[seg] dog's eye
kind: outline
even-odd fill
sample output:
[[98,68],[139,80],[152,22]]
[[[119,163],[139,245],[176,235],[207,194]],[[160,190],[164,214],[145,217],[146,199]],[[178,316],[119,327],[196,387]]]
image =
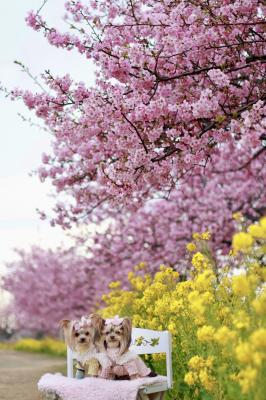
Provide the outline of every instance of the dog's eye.
[[89,336],[89,332],[86,332],[85,335],[88,336]]
[[79,335],[79,333],[77,331],[75,334],[75,337],[78,337]]

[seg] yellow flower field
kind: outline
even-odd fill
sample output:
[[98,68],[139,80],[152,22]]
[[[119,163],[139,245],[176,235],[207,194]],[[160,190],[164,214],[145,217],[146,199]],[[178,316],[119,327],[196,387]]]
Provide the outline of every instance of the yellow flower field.
[[20,339],[14,343],[0,343],[0,349],[7,349],[21,351],[39,353],[43,353],[56,356],[66,356],[66,346],[64,342],[60,340],[54,338],[46,337],[46,338],[39,340],[31,338],[24,338]]
[[[186,246],[191,258],[192,267],[190,279],[181,281],[178,272],[163,265],[153,278],[145,272],[145,264],[141,263],[129,275],[130,290],[122,290],[118,281],[110,285],[111,291],[102,297],[106,305],[102,312],[104,317],[116,315],[132,317],[134,326],[160,330],[168,329],[173,334],[173,353],[174,387],[169,395],[171,399],[187,399],[264,400],[266,391],[266,288],[265,284],[266,272],[266,218],[262,218],[259,222],[234,235],[231,254],[226,265],[218,265],[208,248],[209,232],[193,234],[193,241]],[[148,356],[147,360],[157,372],[164,373],[164,361],[162,355],[156,355],[152,359]]]

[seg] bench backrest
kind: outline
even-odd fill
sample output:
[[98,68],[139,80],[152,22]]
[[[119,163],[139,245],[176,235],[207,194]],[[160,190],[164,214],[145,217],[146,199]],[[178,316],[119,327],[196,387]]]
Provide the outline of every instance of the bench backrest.
[[[173,380],[172,375],[172,340],[171,335],[169,331],[158,331],[146,329],[136,328],[132,328],[132,343],[129,350],[133,350],[139,355],[143,354],[147,354],[166,353],[166,360],[167,380],[168,388],[172,387]],[[73,355],[71,349],[67,348],[67,377],[73,377]]]

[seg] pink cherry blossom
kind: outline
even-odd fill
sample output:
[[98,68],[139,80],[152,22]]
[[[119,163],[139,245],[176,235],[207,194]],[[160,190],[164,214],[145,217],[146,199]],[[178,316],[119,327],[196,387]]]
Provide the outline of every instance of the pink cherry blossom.
[[38,247],[32,247],[31,251],[27,252],[23,251],[18,251],[19,259],[13,262],[8,265],[8,274],[4,278],[3,287],[11,293],[13,298],[12,302],[7,311],[16,317],[17,328],[21,328],[34,332],[58,334],[59,330],[58,322],[63,318],[74,319],[86,315],[93,310],[96,301],[95,284],[96,277],[94,268],[89,263],[85,257],[79,256],[75,253],[74,249],[64,250],[59,248],[55,251],[42,249]]

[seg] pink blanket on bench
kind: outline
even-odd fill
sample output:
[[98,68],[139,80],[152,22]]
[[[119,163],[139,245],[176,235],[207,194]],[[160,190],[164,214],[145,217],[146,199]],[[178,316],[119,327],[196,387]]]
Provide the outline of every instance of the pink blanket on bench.
[[86,378],[79,380],[72,378],[68,378],[64,376],[56,374],[44,374],[38,382],[38,390],[45,392],[54,392],[60,396],[64,400],[136,400],[139,389],[145,385],[151,385],[157,383],[166,382],[166,377],[160,376],[152,378],[142,378],[130,381],[129,380],[121,381],[115,381],[96,378]]

